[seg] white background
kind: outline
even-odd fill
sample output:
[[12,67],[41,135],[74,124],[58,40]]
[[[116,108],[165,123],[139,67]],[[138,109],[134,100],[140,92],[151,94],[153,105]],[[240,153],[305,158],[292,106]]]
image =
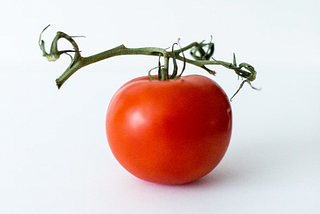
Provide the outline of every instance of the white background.
[[[19,1],[11,0],[0,6],[0,188],[0,214],[91,214],[116,213],[320,213],[320,136],[319,132],[320,118],[319,84],[320,78],[320,0],[268,0],[219,1],[209,0],[188,1],[166,0],[161,1],[139,0],[131,1],[119,0],[115,1],[95,0],[88,1],[64,0]],[[262,89],[259,93],[246,85],[232,101],[234,124],[230,146],[220,165],[208,175],[196,182],[180,186],[157,185],[139,180],[123,169],[112,156],[105,137],[104,122],[108,103],[117,89],[128,80],[146,74],[148,70],[157,65],[157,57],[127,56],[112,58],[80,70],[58,91],[54,81],[67,67],[70,60],[68,56],[63,56],[56,63],[50,63],[43,57],[37,44],[40,32],[47,24],[52,24],[43,36],[48,48],[57,30],[72,35],[83,35],[87,38],[76,38],[84,57],[124,44],[129,47],[153,46],[167,48],[181,37],[181,44],[186,45],[194,41],[209,40],[212,34],[216,47],[214,58],[232,62],[232,53],[236,52],[237,62],[248,62],[258,70],[257,80],[252,85]],[[232,71],[218,66],[213,68],[217,71],[216,80],[230,97],[237,89],[240,82]],[[188,64],[186,74],[206,74],[204,70]],[[65,41],[60,42],[61,49],[70,47]]]

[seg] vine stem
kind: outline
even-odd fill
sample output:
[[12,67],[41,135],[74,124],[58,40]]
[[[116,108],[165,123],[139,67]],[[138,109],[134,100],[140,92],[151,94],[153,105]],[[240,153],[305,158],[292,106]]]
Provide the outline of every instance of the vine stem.
[[[71,62],[63,74],[58,78],[56,80],[57,87],[60,88],[68,78],[72,76],[78,70],[88,65],[113,57],[123,55],[137,55],[162,56],[164,59],[164,66],[161,66],[162,75],[160,80],[165,80],[169,79],[168,69],[169,59],[179,60],[199,67],[214,75],[217,73],[206,66],[209,65],[221,65],[229,69],[234,70],[237,75],[245,79],[236,93],[240,90],[244,83],[247,82],[252,88],[251,83],[256,77],[256,72],[252,66],[246,63],[242,63],[237,66],[234,54],[233,56],[233,63],[230,63],[216,60],[212,58],[214,47],[212,42],[207,44],[203,43],[194,42],[186,46],[176,50],[166,51],[166,49],[154,47],[132,48],[128,48],[123,44],[109,50],[87,57],[81,57],[80,51],[76,42],[74,41],[73,36],[70,36],[62,32],[58,32],[52,42],[49,55],[45,50],[45,42],[41,38],[43,32],[51,25],[48,25],[41,33],[39,39],[39,45],[44,57],[45,57],[50,61],[56,61],[63,54],[68,54],[71,58]],[[70,50],[58,51],[58,41],[62,38],[68,40],[72,45],[74,50]],[[195,60],[185,58],[183,52],[184,52],[190,49]],[[207,46],[211,49],[210,54],[202,49]],[[69,54],[71,52],[75,53],[73,57]],[[183,56],[179,56],[182,52]]]
[[163,49],[159,48],[148,47],[144,48],[128,48],[123,45],[121,45],[114,48],[94,55],[87,57],[85,57],[79,56],[77,60],[73,60],[69,67],[66,70],[56,81],[56,82],[59,89],[67,79],[78,70],[86,66],[106,59],[117,56],[124,55],[146,55],[157,56],[160,54],[159,53],[168,58],[169,57],[167,52]]

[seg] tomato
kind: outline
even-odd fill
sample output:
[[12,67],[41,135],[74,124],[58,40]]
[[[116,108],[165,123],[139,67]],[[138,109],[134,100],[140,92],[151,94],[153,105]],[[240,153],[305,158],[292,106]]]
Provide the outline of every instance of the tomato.
[[146,181],[163,184],[182,184],[194,181],[204,176],[213,170],[220,162],[227,150],[230,141],[232,128],[232,113],[230,103],[227,96],[221,87],[214,81],[206,77],[198,75],[189,75],[172,80],[161,81],[151,80],[147,77],[140,77],[132,80],[122,86],[115,94],[111,100],[107,111],[106,122],[106,132],[109,145],[114,156],[125,169],[135,176]]

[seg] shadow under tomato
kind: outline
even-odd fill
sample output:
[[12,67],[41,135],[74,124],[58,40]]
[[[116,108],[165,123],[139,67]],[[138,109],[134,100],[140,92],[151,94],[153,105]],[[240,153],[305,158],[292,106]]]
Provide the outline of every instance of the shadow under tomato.
[[214,170],[205,176],[195,181],[188,183],[185,184],[171,185],[154,183],[142,180],[138,178],[134,177],[135,178],[134,180],[135,182],[139,181],[139,183],[144,185],[151,186],[156,186],[161,188],[178,189],[182,188],[183,189],[206,189],[211,187],[212,188],[219,186],[224,185],[230,182],[234,183],[233,182],[238,179],[240,175],[237,175],[237,172],[234,171],[230,172],[224,169],[225,170]]
[[180,185],[189,188],[208,188],[209,186],[213,187],[214,186],[218,186],[233,180],[236,179],[237,175],[229,172],[216,170],[218,171],[213,171],[207,175],[193,182]]

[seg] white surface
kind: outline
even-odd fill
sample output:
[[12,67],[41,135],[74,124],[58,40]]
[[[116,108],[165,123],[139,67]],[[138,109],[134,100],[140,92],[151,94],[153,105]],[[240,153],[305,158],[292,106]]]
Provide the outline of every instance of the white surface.
[[[291,1],[280,0],[272,1],[174,1],[64,1],[9,1],[0,7],[1,30],[0,51],[0,141],[0,214],[43,214],[157,213],[319,213],[320,185],[320,144],[319,123],[320,39],[320,4],[319,0]],[[232,61],[232,53],[236,52],[238,62],[248,62],[255,66],[258,76],[253,85],[262,88],[261,92],[253,91],[247,84],[232,102],[234,122],[233,134],[229,150],[219,166],[210,174],[196,182],[181,186],[165,186],[144,182],[130,175],[116,162],[109,149],[104,130],[104,121],[108,103],[115,91],[128,80],[144,74],[157,63],[157,57],[118,57],[90,66],[79,71],[58,91],[54,81],[64,70],[70,61],[66,55],[54,63],[48,63],[37,46],[39,32],[48,24],[52,25],[44,35],[48,50],[56,31],[63,31],[71,35],[86,35],[77,41],[84,56],[100,52],[123,43],[129,47],[154,46],[167,48],[180,37],[183,46],[195,41],[209,40],[212,34],[216,45],[215,58],[227,61]],[[213,78],[224,88],[230,97],[241,83],[232,72],[216,66],[217,76]],[[204,71],[188,64],[186,74],[198,73],[206,75]],[[70,47],[61,40],[61,47]]]

